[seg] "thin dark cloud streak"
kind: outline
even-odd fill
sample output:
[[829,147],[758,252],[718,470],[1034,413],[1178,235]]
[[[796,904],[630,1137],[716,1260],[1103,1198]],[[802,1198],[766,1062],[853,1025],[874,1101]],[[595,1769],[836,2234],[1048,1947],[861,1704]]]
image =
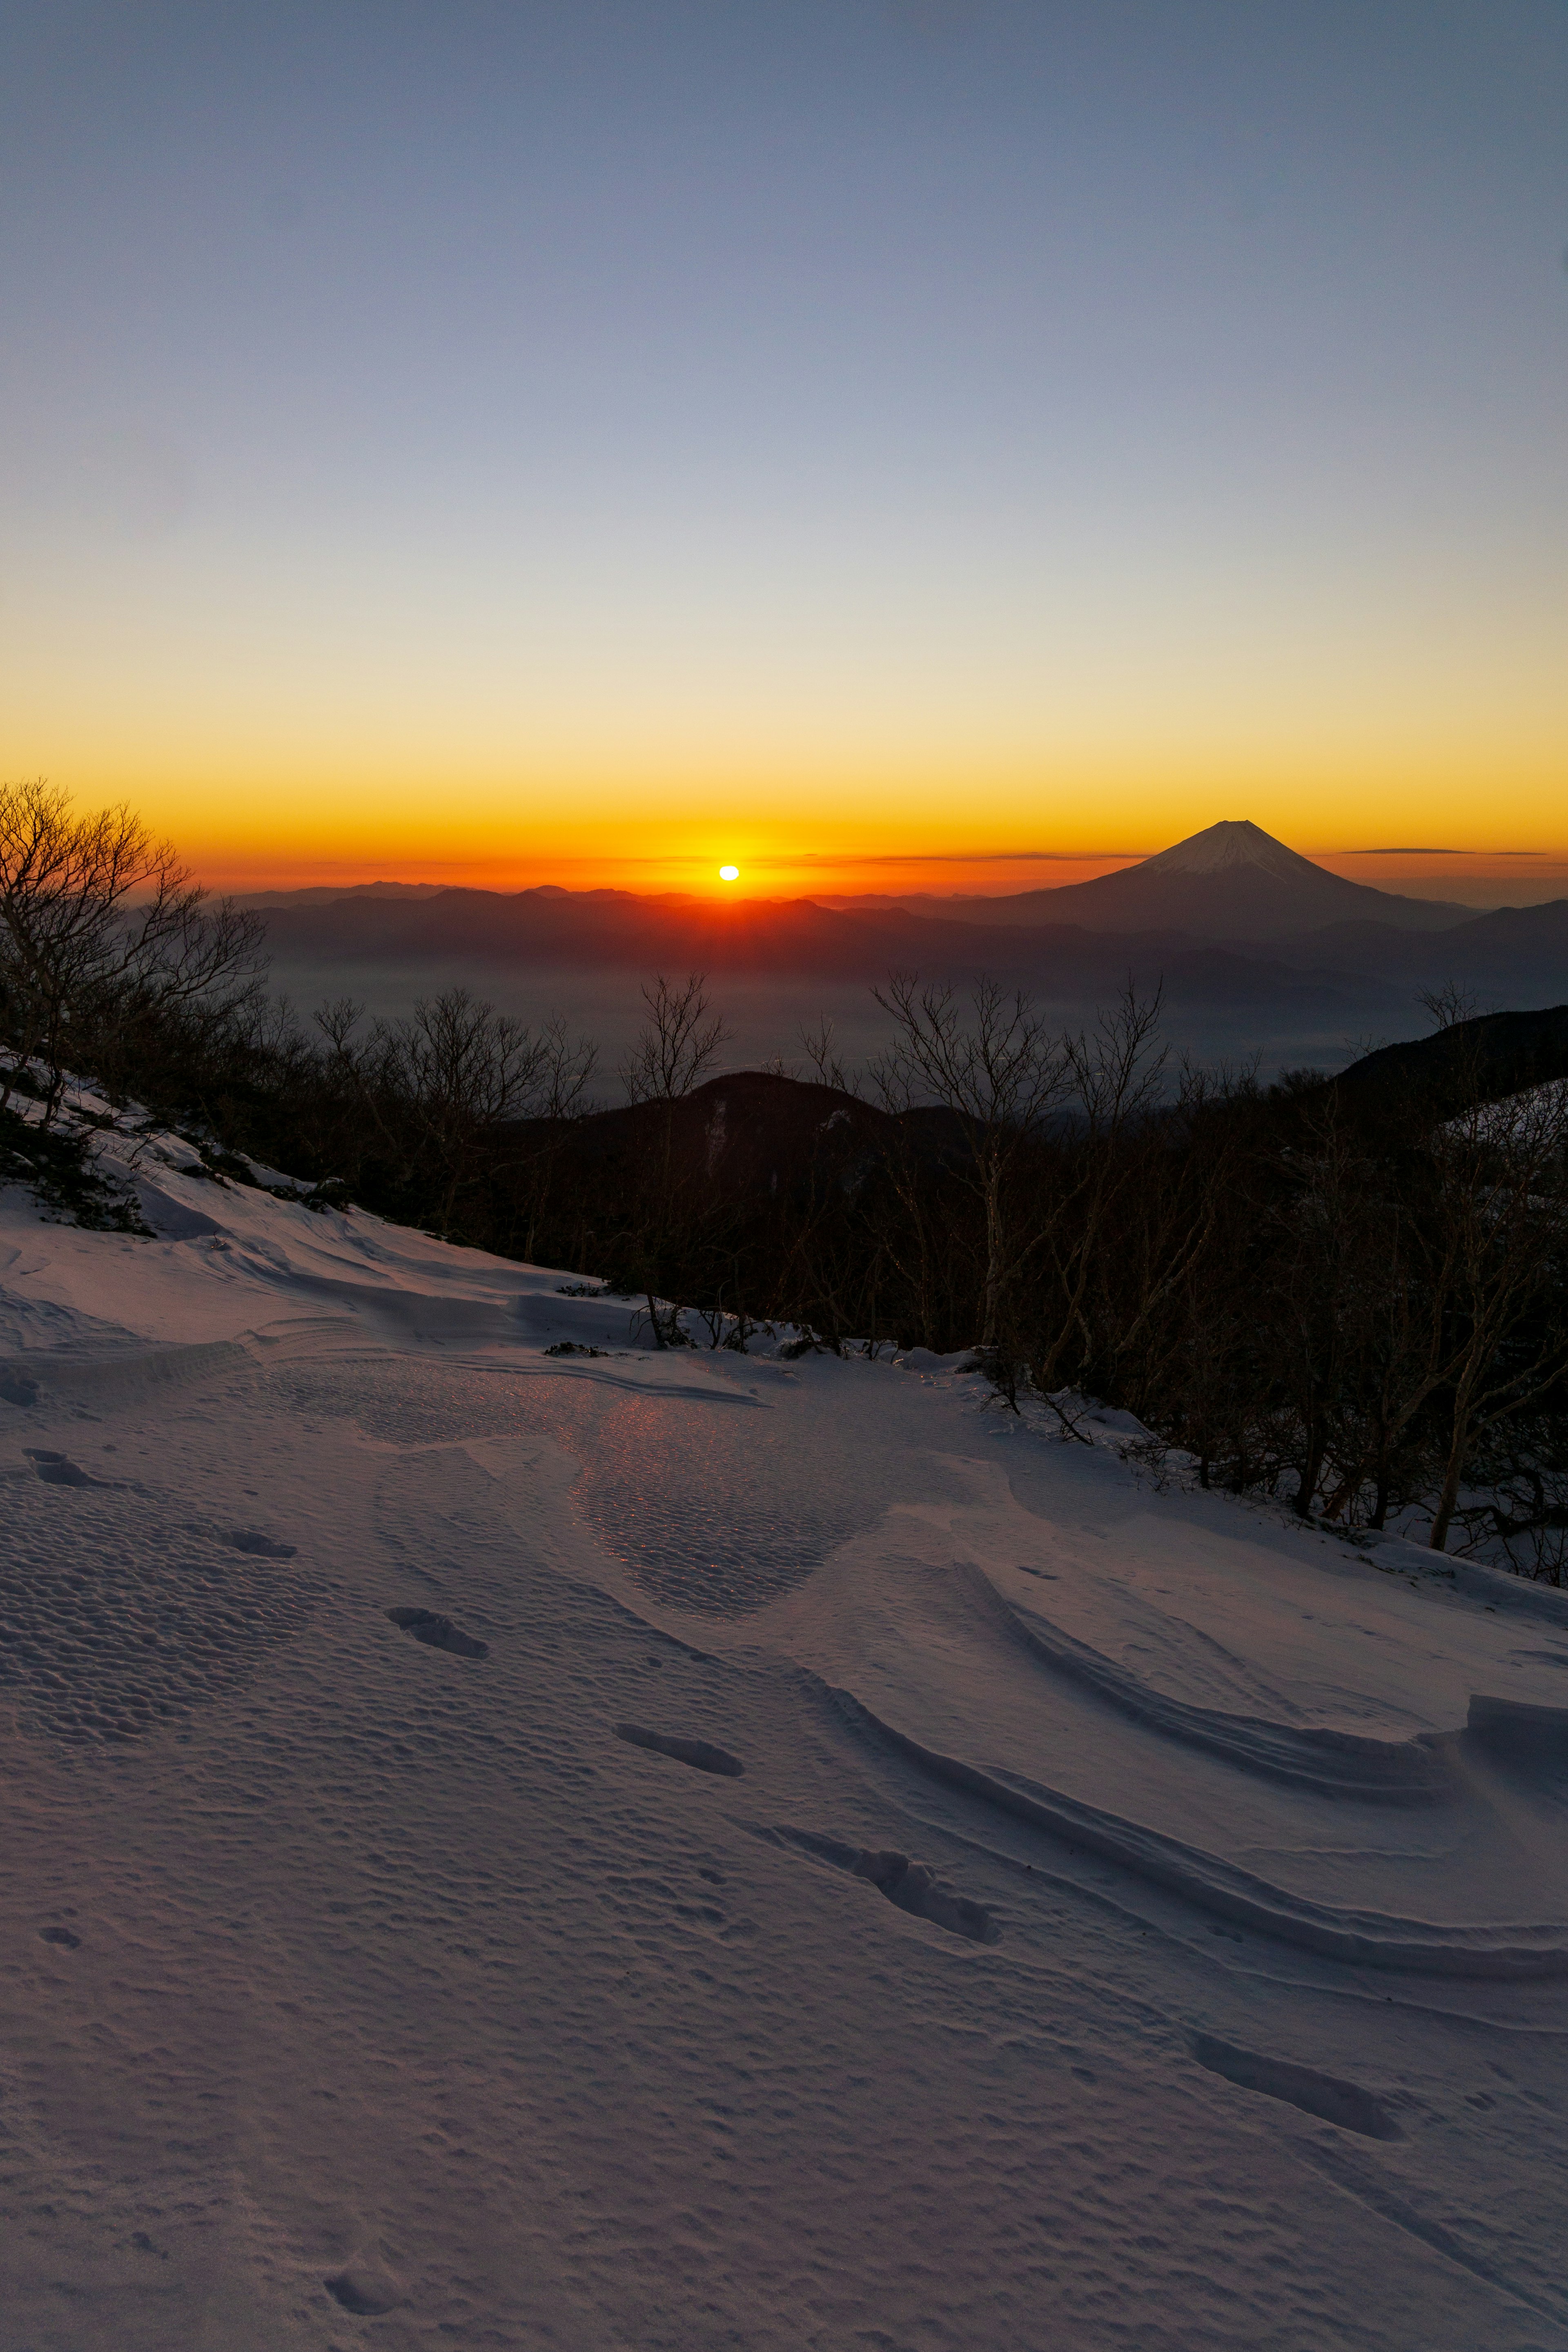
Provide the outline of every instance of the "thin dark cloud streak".
[[1321,854],[1345,856],[1478,856],[1521,858],[1539,858],[1546,854],[1536,850],[1497,849],[1483,851],[1459,846],[1423,846],[1403,845],[1389,846],[1337,850]]

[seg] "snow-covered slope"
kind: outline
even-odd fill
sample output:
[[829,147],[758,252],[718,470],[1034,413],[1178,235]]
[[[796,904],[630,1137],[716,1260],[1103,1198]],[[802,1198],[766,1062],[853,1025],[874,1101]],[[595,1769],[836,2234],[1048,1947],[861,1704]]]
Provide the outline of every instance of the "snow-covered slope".
[[122,1164],[156,1239],[49,1224],[18,1191],[0,1194],[0,1690],[8,1856],[0,1882],[0,2352],[289,2352],[336,2346],[752,2348],[1568,2347],[1560,2192],[1568,2073],[1568,1602],[1480,1571],[1452,1580],[1397,1543],[1367,1554],[1243,1506],[1142,1483],[1106,1421],[1089,1447],[1018,1426],[953,1366],[639,1347],[626,1302],[562,1294],[574,1280],[179,1171],[195,1155],[153,1138]]

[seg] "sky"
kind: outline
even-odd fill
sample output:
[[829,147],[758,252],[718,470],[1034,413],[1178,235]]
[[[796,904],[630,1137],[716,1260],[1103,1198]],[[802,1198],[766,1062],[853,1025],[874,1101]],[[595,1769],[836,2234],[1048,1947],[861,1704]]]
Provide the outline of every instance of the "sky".
[[1008,0],[439,0],[4,3],[0,58],[0,775],[47,775],[90,805],[127,797],[214,882],[247,887],[378,877],[705,887],[731,860],[748,889],[1014,889],[1073,878],[1241,815],[1362,878],[1454,896],[1548,897],[1568,866],[1568,7],[1560,0],[1013,4]]

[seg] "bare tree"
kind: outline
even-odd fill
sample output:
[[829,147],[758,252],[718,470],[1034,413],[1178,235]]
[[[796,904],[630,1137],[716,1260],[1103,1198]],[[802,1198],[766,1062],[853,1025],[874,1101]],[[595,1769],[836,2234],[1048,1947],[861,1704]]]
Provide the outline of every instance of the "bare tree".
[[1348,1436],[1347,1400],[1367,1386],[1357,1341],[1378,1293],[1364,1260],[1369,1232],[1397,1262],[1397,1229],[1388,1233],[1373,1221],[1377,1171],[1369,1166],[1338,1098],[1331,1092],[1304,1110],[1300,1137],[1280,1159],[1279,1199],[1258,1218],[1271,1243],[1267,1279],[1261,1279],[1254,1307],[1273,1333],[1282,1450],[1293,1453],[1298,1475],[1291,1507],[1303,1518],[1310,1516],[1334,1439]]
[[1479,1003],[1474,992],[1457,981],[1450,979],[1435,987],[1419,992],[1416,1000],[1432,1019],[1435,1029],[1442,1031],[1456,1027],[1477,1017]]
[[837,1047],[834,1022],[824,1013],[814,1028],[801,1027],[798,1033],[799,1043],[819,1082],[838,1091],[859,1097],[862,1091],[859,1077],[850,1072]]
[[[46,1119],[57,1110],[68,1064],[111,1066],[119,1042],[138,1021],[200,1011],[210,1022],[229,1018],[256,998],[265,970],[260,919],[225,899],[207,908],[206,896],[167,843],[158,840],[123,804],[87,817],[73,815],[68,794],[40,780],[0,788],[0,1012],[17,1064],[40,1058],[50,1075]],[[0,1105],[10,1098],[15,1067],[0,1077]]]
[[1563,1175],[1568,1146],[1568,1081],[1558,1080],[1498,1105],[1480,1105],[1446,1126],[1435,1139],[1441,1255],[1429,1378],[1449,1398],[1443,1470],[1429,1538],[1432,1549],[1446,1549],[1468,1459],[1475,1444],[1505,1420],[1531,1410],[1568,1374],[1568,1342],[1561,1310],[1564,1257],[1568,1253],[1568,1187]]
[[519,1115],[550,1079],[551,1055],[547,1042],[513,1016],[502,1014],[459,985],[433,999],[417,1001],[412,1016],[395,1032],[406,1068],[410,1089],[427,1118],[481,1128]]
[[647,1010],[641,1031],[620,1071],[629,1101],[636,1103],[649,1100],[672,1101],[691,1092],[700,1082],[732,1034],[707,996],[706,975],[692,973],[679,989],[661,973],[640,990]]
[[946,984],[921,984],[918,974],[896,973],[872,995],[895,1024],[894,1040],[872,1066],[872,1078],[886,1108],[904,1113],[921,1103],[936,1103],[954,1115],[968,1147],[961,1172],[979,1195],[984,1214],[984,1266],[980,1345],[992,1349],[999,1343],[1005,1292],[1028,1247],[1005,1213],[1007,1183],[1020,1152],[1069,1091],[1075,1071],[1071,1055],[1021,992],[1008,992],[994,979],[982,978],[965,1005]]
[[416,1003],[411,1017],[396,1024],[375,1023],[362,1044],[354,1036],[363,1010],[350,998],[321,1005],[314,1017],[337,1066],[353,1086],[389,1149],[397,1156],[421,1156],[439,1172],[438,1230],[449,1230],[460,1198],[493,1158],[494,1132],[506,1122],[524,1118],[563,1121],[581,1110],[596,1059],[596,1049],[588,1039],[571,1040],[563,1024],[552,1019],[537,1031],[459,987]]
[[1369,1154],[1342,1123],[1332,1103],[1308,1119],[1300,1141],[1285,1157],[1296,1178],[1293,1199],[1280,1214],[1289,1236],[1269,1296],[1254,1299],[1259,1323],[1278,1331],[1289,1422],[1302,1452],[1297,1507],[1305,1512],[1331,1464],[1329,1516],[1349,1516],[1363,1486],[1373,1488],[1372,1524],[1384,1524],[1394,1487],[1430,1505],[1430,1548],[1444,1551],[1477,1450],[1496,1452],[1503,1425],[1538,1412],[1568,1375],[1563,1300],[1568,1249],[1568,1082],[1558,1081],[1494,1104],[1479,1103],[1389,1153]]
[[[1055,1156],[1054,1185],[1034,1208],[1038,1244],[1049,1275],[1033,1351],[1032,1376],[1047,1395],[1097,1361],[1110,1373],[1143,1346],[1147,1333],[1188,1277],[1214,1227],[1214,1182],[1185,1188],[1173,1180],[1161,1139],[1150,1133],[1150,1117],[1162,1094],[1169,1050],[1159,1042],[1162,992],[1142,999],[1131,980],[1091,1030],[1063,1038],[1075,1117]],[[1203,1085],[1189,1072],[1182,1077],[1183,1110],[1189,1118]]]
[[640,1152],[634,1229],[622,1239],[626,1265],[644,1294],[647,1321],[656,1346],[661,1349],[684,1340],[679,1301],[662,1309],[658,1292],[662,1271],[686,1257],[702,1215],[688,1171],[677,1166],[674,1105],[700,1085],[732,1034],[708,997],[705,974],[691,973],[679,988],[661,973],[640,990],[646,1009],[641,1030],[620,1072],[629,1102],[662,1106],[665,1117],[655,1124],[655,1139]]

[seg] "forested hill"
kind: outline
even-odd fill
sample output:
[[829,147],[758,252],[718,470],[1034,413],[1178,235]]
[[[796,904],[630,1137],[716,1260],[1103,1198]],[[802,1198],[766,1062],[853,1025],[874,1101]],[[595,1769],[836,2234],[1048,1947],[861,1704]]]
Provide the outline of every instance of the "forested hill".
[[1568,1003],[1536,1010],[1503,1011],[1454,1022],[1426,1037],[1392,1044],[1360,1058],[1329,1083],[1341,1098],[1358,1105],[1383,1103],[1396,1110],[1415,1102],[1428,1114],[1453,1116],[1478,1103],[1494,1102],[1568,1076]]

